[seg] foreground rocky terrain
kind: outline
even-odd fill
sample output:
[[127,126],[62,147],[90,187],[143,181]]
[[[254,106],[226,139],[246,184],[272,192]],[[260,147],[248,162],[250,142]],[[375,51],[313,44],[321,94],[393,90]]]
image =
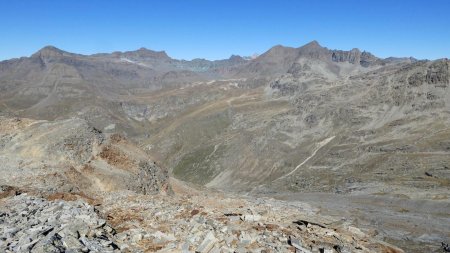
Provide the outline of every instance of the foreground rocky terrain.
[[142,195],[131,192],[115,192],[111,194],[104,194],[98,199],[85,199],[69,193],[52,194],[43,198],[31,193],[16,193],[0,201],[0,251],[5,252],[356,252],[404,252],[395,247],[372,238],[374,231],[364,232],[353,226],[333,224],[332,220],[318,216],[307,206],[297,205],[289,206],[284,202],[261,199],[252,200],[229,197],[216,193],[188,193],[178,192],[174,196],[152,195]]
[[[117,212],[127,213],[127,208],[141,202],[152,201],[164,210],[191,210],[196,205],[210,208],[201,199],[244,201],[255,212],[262,212],[258,200],[268,204],[267,211],[278,208],[291,216],[288,221],[279,219],[274,223],[291,231],[279,237],[255,237],[252,249],[267,247],[275,251],[290,247],[290,235],[299,236],[306,249],[312,250],[316,247],[310,234],[294,234],[302,231],[291,227],[299,210],[288,211],[291,205],[308,206],[306,221],[317,215],[318,225],[328,219],[335,221],[325,229],[344,229],[338,234],[345,237],[348,226],[358,227],[379,241],[385,241],[399,246],[408,252],[442,252],[441,243],[450,239],[450,143],[450,61],[446,59],[432,61],[409,58],[379,58],[368,52],[353,49],[348,51],[327,49],[315,41],[298,48],[276,46],[255,58],[233,56],[226,60],[212,61],[197,59],[190,61],[172,59],[165,53],[142,48],[136,51],[89,55],[69,53],[53,47],[46,47],[31,56],[0,62],[0,184],[17,188],[37,198],[59,193],[69,193],[78,198],[100,201],[102,208],[96,209],[101,220],[120,202],[126,209]],[[158,232],[172,234],[179,242],[168,245],[157,242],[154,250],[183,245],[194,224],[176,225],[186,229],[182,231],[147,230],[150,224],[133,224],[142,229],[142,238]],[[243,219],[247,212],[238,207],[228,212],[238,214],[227,216],[218,207],[210,218],[238,219],[240,228],[247,231]],[[189,190],[203,189],[186,203],[169,184],[169,176],[178,185],[186,184]],[[237,249],[241,246],[218,242],[227,233],[215,231],[211,236],[218,240],[215,246]],[[332,242],[323,250],[337,246],[352,252],[356,250],[351,243],[339,237],[342,243]],[[378,252],[384,248],[369,240],[361,248]],[[189,250],[196,250],[206,234],[199,235],[196,242],[189,242]],[[155,214],[140,210],[134,212],[144,221]],[[127,241],[130,251],[144,250],[131,242]],[[123,222],[109,225],[117,231]],[[145,207],[144,203],[139,208],[150,211],[158,207]],[[113,249],[120,250],[120,242],[114,241]],[[287,238],[285,242],[278,242],[276,238]]]

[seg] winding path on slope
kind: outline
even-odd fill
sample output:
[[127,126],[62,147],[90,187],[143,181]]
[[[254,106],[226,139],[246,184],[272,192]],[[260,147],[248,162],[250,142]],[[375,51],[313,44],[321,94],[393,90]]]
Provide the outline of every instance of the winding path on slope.
[[330,136],[332,137],[327,138],[316,144],[317,146],[317,147],[309,157],[308,157],[302,162],[298,165],[290,172],[285,175],[282,176],[277,179],[273,180],[275,181],[279,180],[293,174],[295,172],[302,166],[306,163],[312,158],[313,158],[320,149],[326,145],[336,137],[334,136]]

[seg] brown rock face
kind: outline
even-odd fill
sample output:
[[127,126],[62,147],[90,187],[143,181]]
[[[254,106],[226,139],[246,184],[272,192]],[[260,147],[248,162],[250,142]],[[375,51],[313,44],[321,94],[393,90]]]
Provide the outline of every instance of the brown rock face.
[[74,119],[52,122],[35,122],[28,120],[15,120],[2,118],[2,127],[7,134],[1,137],[2,144],[1,154],[14,158],[9,160],[7,165],[13,171],[6,171],[0,180],[7,184],[10,173],[15,174],[14,169],[17,165],[15,159],[26,161],[27,165],[19,176],[20,180],[14,181],[17,187],[23,187],[31,183],[43,190],[54,192],[76,192],[92,194],[101,191],[131,190],[143,194],[153,194],[163,192],[170,192],[167,171],[159,167],[148,158],[147,154],[125,138],[118,135],[107,136],[80,119]]

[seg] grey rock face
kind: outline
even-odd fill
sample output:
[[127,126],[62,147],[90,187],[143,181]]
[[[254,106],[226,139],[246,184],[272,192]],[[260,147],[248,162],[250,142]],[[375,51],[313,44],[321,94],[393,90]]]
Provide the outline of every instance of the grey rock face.
[[130,189],[143,194],[154,194],[160,192],[169,190],[168,180],[168,176],[167,172],[163,170],[159,167],[153,162],[147,161],[141,161],[138,168],[139,172],[131,179],[130,185]]
[[450,65],[448,60],[441,60],[443,61],[439,61],[432,63],[427,71],[427,73],[425,79],[428,84],[430,84],[443,85],[444,87],[448,86],[449,82],[450,70],[449,64]]
[[332,56],[332,60],[336,62],[348,62],[354,64],[359,64],[361,60],[361,52],[357,49],[352,49],[351,51],[347,51],[337,50],[333,51]]
[[92,206],[80,201],[73,202],[59,201],[55,201],[51,202],[40,198],[28,196],[24,194],[7,200],[0,208],[1,212],[5,214],[0,217],[0,252],[84,252],[88,251],[95,252],[118,252],[118,247],[115,243],[114,237],[115,231],[109,229],[104,220],[99,217]]
[[372,54],[368,52],[365,51],[361,53],[360,62],[361,66],[366,67],[368,67],[372,65],[379,64],[383,64],[380,59],[376,57]]
[[352,49],[351,51],[333,50],[332,53],[331,59],[335,62],[346,62],[360,65],[364,67],[369,67],[369,66],[382,63],[381,59],[378,58],[366,51],[362,52],[358,49]]

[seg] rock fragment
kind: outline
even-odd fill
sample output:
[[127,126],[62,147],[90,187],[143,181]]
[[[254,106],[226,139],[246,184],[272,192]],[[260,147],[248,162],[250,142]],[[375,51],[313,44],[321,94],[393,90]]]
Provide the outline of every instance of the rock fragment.
[[303,247],[302,243],[298,239],[291,237],[289,241],[291,246],[295,247],[296,251],[296,252],[305,253],[311,253],[311,251]]
[[217,241],[217,240],[213,233],[211,232],[209,232],[206,236],[202,242],[198,247],[196,251],[198,253],[207,253],[213,248]]

